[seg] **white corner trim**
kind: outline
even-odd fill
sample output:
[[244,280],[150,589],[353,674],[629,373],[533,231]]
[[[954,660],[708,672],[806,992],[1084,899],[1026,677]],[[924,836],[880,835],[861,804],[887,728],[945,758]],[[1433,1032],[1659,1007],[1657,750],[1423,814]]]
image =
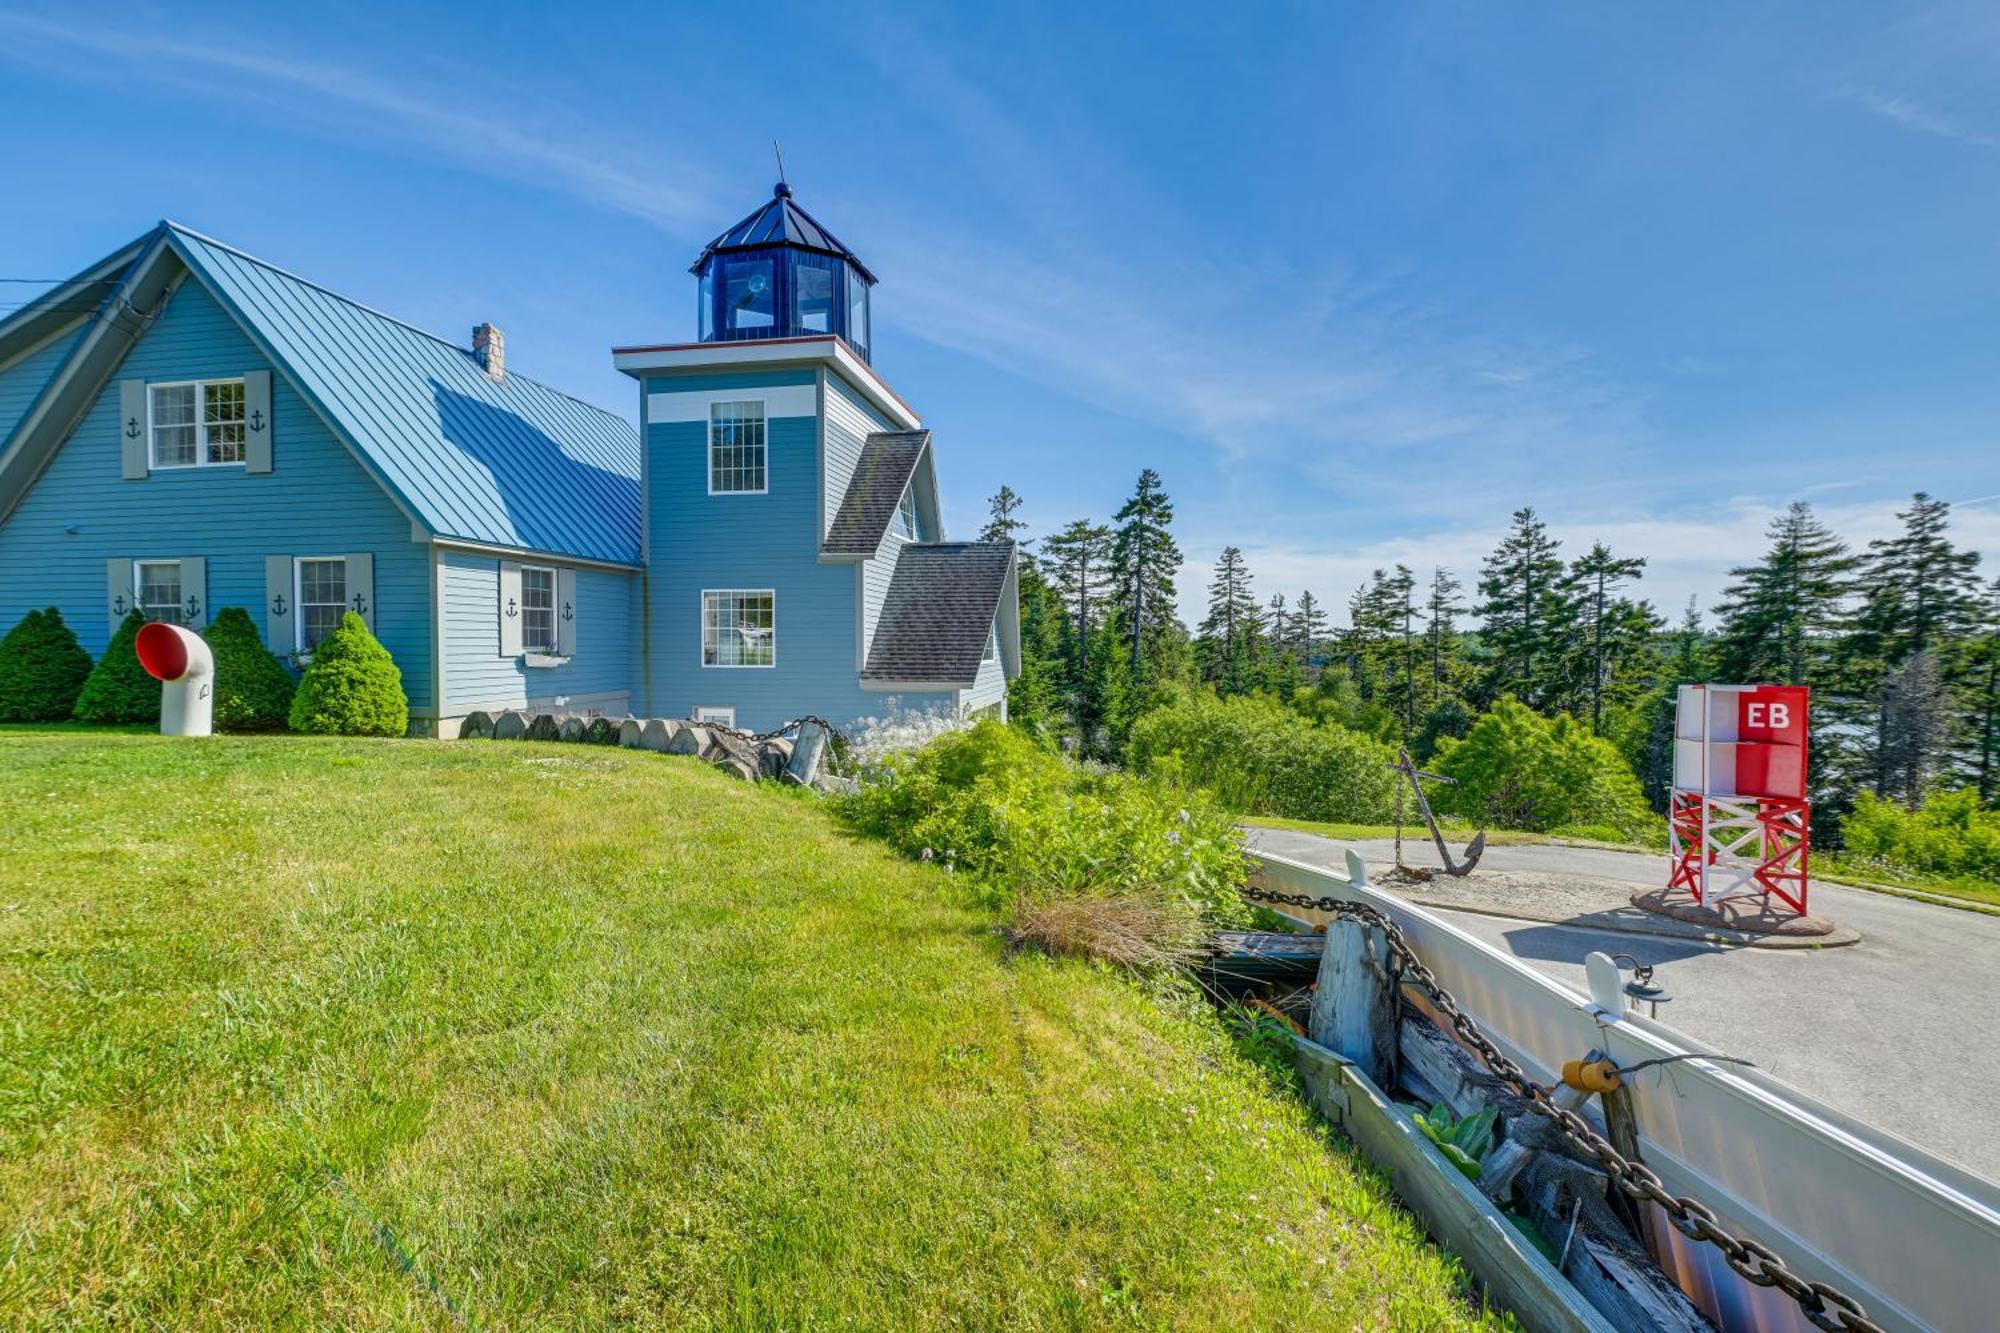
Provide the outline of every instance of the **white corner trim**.
[[826,364],[835,368],[899,429],[912,430],[922,428],[921,418],[842,340],[834,336],[754,341],[680,344],[613,349],[614,369],[639,376],[647,371],[739,367],[788,363]]

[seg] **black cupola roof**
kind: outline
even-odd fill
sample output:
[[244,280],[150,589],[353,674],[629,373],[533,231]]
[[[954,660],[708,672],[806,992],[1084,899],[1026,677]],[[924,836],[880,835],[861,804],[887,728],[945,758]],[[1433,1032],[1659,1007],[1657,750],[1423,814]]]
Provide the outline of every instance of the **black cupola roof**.
[[833,335],[840,337],[866,361],[870,355],[870,290],[877,279],[856,256],[793,200],[790,187],[780,179],[769,202],[713,240],[690,270],[699,278],[698,321],[700,341],[768,340]]
[[790,186],[781,180],[774,188],[771,200],[711,241],[689,271],[699,275],[712,256],[722,253],[778,246],[786,246],[837,257],[849,263],[870,285],[878,281],[863,262],[794,201]]

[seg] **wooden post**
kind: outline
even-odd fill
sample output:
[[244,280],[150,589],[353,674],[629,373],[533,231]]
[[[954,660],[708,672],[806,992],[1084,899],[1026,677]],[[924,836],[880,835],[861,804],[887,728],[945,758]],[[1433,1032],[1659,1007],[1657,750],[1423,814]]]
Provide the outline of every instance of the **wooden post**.
[[[1620,1154],[1632,1162],[1641,1161],[1635,1115],[1630,1087],[1621,1080],[1619,1088],[1599,1094],[1607,1129],[1607,1137]],[[1648,1238],[1643,1211],[1633,1199],[1621,1190],[1612,1190],[1609,1196],[1610,1205],[1635,1236],[1643,1242]]]
[[[1386,939],[1376,931],[1351,920],[1337,918],[1327,925],[1309,1020],[1309,1037],[1351,1061],[1377,1086],[1387,1086],[1395,1055],[1395,1018],[1389,982]],[[1366,875],[1357,857],[1349,853],[1350,882],[1364,887]]]

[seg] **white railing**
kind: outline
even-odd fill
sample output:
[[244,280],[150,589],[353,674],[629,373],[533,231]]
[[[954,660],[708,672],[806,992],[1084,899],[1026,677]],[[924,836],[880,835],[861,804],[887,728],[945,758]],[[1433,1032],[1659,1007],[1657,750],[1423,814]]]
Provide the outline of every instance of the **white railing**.
[[[1633,1076],[1632,1088],[1642,1157],[1675,1194],[1695,1197],[1714,1209],[1725,1226],[1773,1247],[1794,1270],[1852,1295],[1883,1328],[1943,1333],[2000,1328],[2000,1188],[1884,1132],[1862,1124],[1753,1069],[1689,1060]],[[1278,891],[1365,901],[1394,918],[1437,978],[1510,1056],[1543,1082],[1554,1082],[1562,1063],[1600,1047],[1621,1066],[1702,1049],[1671,1027],[1630,1013],[1619,1016],[1425,910],[1349,875],[1254,850],[1262,884]],[[1753,1287],[1732,1273],[1717,1250],[1682,1236],[1655,1210],[1649,1221],[1656,1258],[1725,1330],[1789,1333],[1812,1328],[1794,1302],[1778,1291]]]

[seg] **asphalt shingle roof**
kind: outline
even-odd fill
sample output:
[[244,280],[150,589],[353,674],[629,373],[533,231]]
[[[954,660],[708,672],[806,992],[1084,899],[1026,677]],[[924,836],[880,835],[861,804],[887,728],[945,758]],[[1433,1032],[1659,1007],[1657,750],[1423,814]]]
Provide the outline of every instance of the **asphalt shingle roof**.
[[641,550],[640,445],[631,423],[511,370],[496,382],[465,349],[175,224],[165,224],[173,245],[192,270],[249,324],[317,408],[350,438],[387,487],[439,536],[619,563],[638,564]]
[[863,674],[864,680],[883,682],[957,682],[968,686],[976,679],[1013,560],[1013,542],[964,542],[960,543],[912,543],[902,546]]
[[822,546],[822,555],[874,555],[896,514],[901,499],[930,441],[928,430],[883,432],[868,435],[846,492]]

